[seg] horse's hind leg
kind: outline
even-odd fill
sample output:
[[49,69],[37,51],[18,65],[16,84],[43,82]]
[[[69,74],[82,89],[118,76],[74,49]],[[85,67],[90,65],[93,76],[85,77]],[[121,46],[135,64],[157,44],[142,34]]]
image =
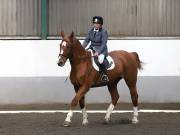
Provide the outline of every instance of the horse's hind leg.
[[133,104],[134,108],[133,106],[133,114],[132,123],[134,123],[134,124],[138,123],[138,94],[137,93],[136,86],[130,88],[131,97]]
[[124,78],[127,85],[130,91],[132,101],[133,105],[133,114],[132,123],[138,123],[138,95],[136,85],[137,76],[134,76],[134,79],[133,76],[127,78],[126,77]]
[[116,105],[119,98],[119,94],[117,88],[117,83],[115,84],[108,85],[108,89],[110,93],[112,101],[112,102],[109,106],[107,110],[105,118],[105,122],[106,124],[109,123],[110,119],[110,117],[115,106]]

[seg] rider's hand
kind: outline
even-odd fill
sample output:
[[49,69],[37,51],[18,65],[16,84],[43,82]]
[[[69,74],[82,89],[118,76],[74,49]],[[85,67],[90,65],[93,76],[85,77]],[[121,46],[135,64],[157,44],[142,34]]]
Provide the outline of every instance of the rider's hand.
[[98,57],[99,55],[98,51],[97,53],[96,51],[94,54],[95,57]]

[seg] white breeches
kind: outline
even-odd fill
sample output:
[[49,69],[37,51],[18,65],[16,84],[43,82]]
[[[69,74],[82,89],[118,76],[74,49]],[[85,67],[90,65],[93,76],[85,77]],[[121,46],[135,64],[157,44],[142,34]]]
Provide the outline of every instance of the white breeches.
[[105,56],[104,54],[100,54],[98,57],[98,60],[100,64],[102,64],[104,60]]

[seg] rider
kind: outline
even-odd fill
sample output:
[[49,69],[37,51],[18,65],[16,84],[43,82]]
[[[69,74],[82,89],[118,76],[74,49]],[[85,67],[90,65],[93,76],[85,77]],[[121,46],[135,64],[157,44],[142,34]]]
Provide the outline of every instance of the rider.
[[90,49],[92,49],[94,52],[94,56],[98,58],[99,66],[101,74],[102,72],[101,79],[101,80],[105,82],[109,81],[107,74],[107,71],[105,63],[105,59],[108,54],[107,43],[108,36],[107,32],[103,27],[102,29],[103,22],[103,18],[100,16],[94,16],[92,20],[93,26],[88,33],[88,34],[83,43],[82,46],[85,48],[89,43],[91,40]]

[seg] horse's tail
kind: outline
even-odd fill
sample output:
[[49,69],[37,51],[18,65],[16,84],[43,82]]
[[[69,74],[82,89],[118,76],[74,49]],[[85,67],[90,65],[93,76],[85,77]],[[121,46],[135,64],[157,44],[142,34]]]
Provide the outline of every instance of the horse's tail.
[[132,52],[132,53],[135,57],[138,67],[139,70],[142,70],[143,68],[142,64],[144,63],[139,59],[139,55],[135,52]]

